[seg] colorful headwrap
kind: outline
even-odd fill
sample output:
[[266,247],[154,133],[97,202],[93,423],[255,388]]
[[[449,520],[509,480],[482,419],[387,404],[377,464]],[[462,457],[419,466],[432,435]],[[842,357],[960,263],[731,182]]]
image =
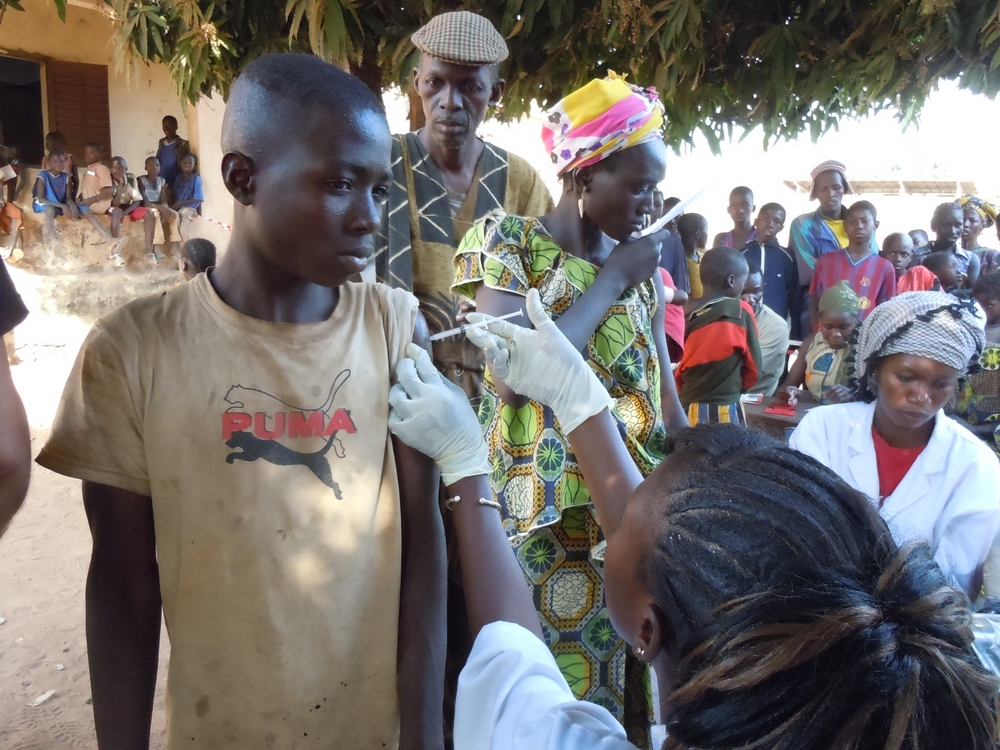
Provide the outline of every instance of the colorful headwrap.
[[985,314],[974,300],[960,299],[949,293],[925,291],[905,293],[875,307],[863,323],[859,333],[855,371],[859,384],[864,384],[872,397],[875,393],[873,373],[867,371],[873,359],[898,354],[910,354],[928,358],[956,369],[962,377],[977,363],[985,345]]
[[978,212],[984,223],[985,227],[990,227],[996,222],[997,216],[997,207],[992,203],[974,195],[964,195],[955,202],[964,208],[973,208]]
[[571,170],[592,165],[623,149],[662,138],[664,108],[654,88],[643,89],[630,84],[610,70],[607,78],[594,80],[566,97],[544,113],[542,139],[559,176]]
[[840,281],[825,291],[820,298],[819,305],[819,312],[840,312],[856,314],[859,310],[860,301],[858,296],[846,281]]

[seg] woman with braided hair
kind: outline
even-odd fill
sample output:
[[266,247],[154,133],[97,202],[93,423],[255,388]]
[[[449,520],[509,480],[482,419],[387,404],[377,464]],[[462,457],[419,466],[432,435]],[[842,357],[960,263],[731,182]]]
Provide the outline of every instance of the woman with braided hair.
[[985,316],[977,303],[940,292],[914,292],[901,295],[876,308],[860,328],[855,363],[860,402],[823,407],[810,411],[792,434],[791,446],[814,457],[875,503],[899,544],[917,540],[927,542],[946,576],[975,600],[980,590],[982,565],[1000,526],[1000,465],[995,455],[973,434],[941,411],[971,367],[977,367],[985,342]]
[[[998,681],[986,672],[971,649],[970,615],[964,594],[949,585],[924,544],[900,549],[870,501],[814,459],[737,425],[719,424],[686,429],[675,438],[672,453],[643,482],[609,414],[613,401],[573,345],[555,328],[532,289],[526,298],[533,331],[498,320],[467,335],[483,348],[490,370],[514,391],[550,406],[563,426],[585,474],[607,542],[604,569],[608,610],[615,629],[636,656],[656,670],[667,738],[661,750],[917,750],[996,750]],[[474,648],[459,682],[455,727],[456,750],[636,750],[613,715],[601,705],[576,700],[543,639],[534,607],[490,496],[487,477],[469,475],[449,484]],[[440,376],[426,354],[413,347],[397,369],[398,383],[391,391],[391,429],[400,439],[439,461],[486,452],[465,396]]]

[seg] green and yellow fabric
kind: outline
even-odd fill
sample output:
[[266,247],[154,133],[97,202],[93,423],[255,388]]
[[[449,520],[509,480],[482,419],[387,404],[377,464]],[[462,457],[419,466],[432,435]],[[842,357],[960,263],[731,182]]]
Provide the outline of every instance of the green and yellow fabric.
[[[636,721],[648,723],[646,691],[642,686],[643,671],[628,667],[627,646],[615,635],[605,608],[601,562],[602,537],[580,467],[551,409],[531,400],[519,410],[502,403],[487,372],[478,414],[491,452],[493,493],[502,506],[504,525],[532,591],[548,644],[577,697],[604,705],[621,720],[628,721],[627,704],[639,707],[629,712]],[[630,453],[643,475],[648,475],[665,456],[665,432],[661,414],[660,367],[653,340],[652,323],[658,301],[652,281],[627,290],[606,313],[583,354],[616,402],[614,417]],[[549,313],[557,319],[590,287],[602,269],[562,250],[538,220],[496,212],[474,226],[461,243],[455,258],[455,293],[473,300],[480,285],[522,296],[535,287]],[[626,671],[635,673],[634,700],[626,701]]]

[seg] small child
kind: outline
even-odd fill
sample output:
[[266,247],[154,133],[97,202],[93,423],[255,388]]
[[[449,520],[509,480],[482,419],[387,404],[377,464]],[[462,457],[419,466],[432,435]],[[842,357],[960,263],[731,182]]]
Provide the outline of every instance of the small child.
[[162,129],[165,136],[159,140],[156,155],[160,165],[161,173],[168,186],[172,186],[180,170],[180,162],[183,156],[190,151],[189,142],[177,136],[178,120],[172,115],[166,115],[162,120]]
[[936,238],[922,247],[918,247],[915,251],[916,261],[922,263],[929,254],[936,252],[950,252],[958,258],[958,269],[960,274],[966,277],[970,286],[975,284],[980,274],[980,259],[975,253],[962,247],[961,238],[965,222],[965,213],[960,203],[941,203],[936,207],[932,217],[931,228]]
[[[171,710],[165,747],[200,749],[264,747],[394,748],[400,736],[422,747],[443,747],[444,530],[438,510],[438,472],[430,460],[394,440],[387,429],[392,375],[413,340],[429,344],[414,296],[379,284],[350,282],[371,256],[383,201],[391,185],[391,135],[381,103],[360,80],[312,55],[285,53],[260,56],[246,66],[231,88],[222,130],[226,187],[234,197],[233,233],[220,266],[172,289],[134,300],[98,321],[85,342],[67,384],[51,435],[37,461],[51,469],[80,479],[94,541],[86,595],[87,631],[93,700],[101,745],[148,746],[161,617],[166,620],[171,645],[165,695]],[[351,190],[332,190],[327,181],[350,181]]]
[[47,243],[52,246],[58,242],[55,226],[55,217],[64,215],[72,221],[77,221],[83,216],[111,244],[112,240],[110,232],[100,222],[87,205],[76,202],[71,193],[69,177],[65,170],[66,155],[56,150],[45,157],[42,170],[39,174],[32,192],[33,196],[33,212],[44,214],[45,220],[43,225]]
[[197,159],[193,153],[185,153],[179,161],[181,172],[175,179],[172,185],[172,193],[173,201],[171,208],[179,215],[179,230],[182,241],[187,241],[190,237],[190,225],[193,220],[201,211],[201,206],[204,199],[202,183],[200,176],[196,171]]
[[972,290],[972,295],[983,309],[986,315],[986,322],[985,331],[987,343],[1000,346],[1000,274],[985,274],[977,281]]
[[[123,157],[117,156],[111,159],[112,197],[111,206],[108,212],[111,218],[111,233],[113,238],[119,238],[122,224],[125,217],[135,220],[142,218],[141,214],[135,215],[140,211],[144,212],[142,205],[135,178],[128,170],[127,163]],[[126,237],[117,247],[111,258],[114,264],[119,267],[125,265],[125,261],[121,254],[122,248],[125,244]]]
[[905,292],[920,291],[940,291],[940,283],[935,275],[922,265],[910,267],[913,257],[913,242],[909,234],[893,233],[886,237],[879,254],[893,265],[896,277],[896,293],[901,294]]
[[810,334],[803,340],[798,356],[776,395],[780,399],[791,402],[794,390],[804,385],[821,404],[842,403],[854,400],[854,393],[850,385],[854,377],[854,354],[859,306],[859,298],[844,280],[825,291],[819,302],[819,330]]
[[972,295],[986,313],[986,345],[979,361],[982,370],[960,381],[955,401],[955,416],[971,431],[983,440],[1000,455],[1000,435],[997,430],[1000,426],[1000,272],[981,275],[972,289]]
[[753,192],[748,187],[738,186],[730,192],[727,212],[735,225],[732,230],[717,234],[713,242],[713,246],[723,246],[741,250],[747,243],[757,239],[757,230],[751,222],[755,208]]
[[858,323],[862,322],[875,306],[895,296],[896,292],[895,282],[896,276],[894,267],[877,253],[873,247],[872,238],[878,225],[876,208],[869,201],[857,201],[848,208],[843,221],[850,241],[846,248],[826,253],[818,258],[810,289],[810,316],[814,331],[818,324],[819,300],[825,291],[837,283],[846,280],[859,299]]
[[677,223],[677,230],[684,250],[690,286],[690,300],[696,300],[704,297],[703,285],[699,272],[700,262],[707,246],[708,234],[708,227],[707,220],[699,214],[689,213],[679,217]]
[[929,237],[926,231],[921,229],[917,229],[908,231],[908,236],[911,238],[914,248],[921,248],[927,245],[929,240]]
[[64,154],[64,160],[63,171],[67,176],[69,195],[75,199],[79,193],[78,166],[74,156],[67,149],[67,143],[65,135],[59,131],[53,131],[46,134],[44,140],[44,147],[46,154],[57,152]]
[[792,337],[798,340],[801,334],[801,323],[804,301],[799,279],[798,267],[790,252],[778,243],[777,236],[784,226],[786,215],[784,207],[777,203],[766,203],[759,211],[754,223],[755,238],[748,242],[742,251],[750,264],[759,266],[763,275],[764,304],[782,318],[790,320]]
[[691,425],[709,422],[723,422],[746,423],[740,397],[756,384],[759,378],[761,359],[757,329],[751,307],[740,299],[750,271],[747,261],[736,249],[720,247],[707,251],[699,265],[704,294],[696,308],[687,315],[684,355],[674,372],[678,393]]
[[[177,220],[177,214],[169,205],[169,185],[160,173],[160,163],[158,157],[152,156],[146,159],[145,164],[146,174],[138,177],[137,188],[142,200],[142,210],[134,212],[135,217],[143,219],[146,237],[146,250],[149,260],[154,264],[167,257],[155,248],[165,243],[169,225]],[[157,236],[157,230],[162,227],[162,233]]]
[[[960,270],[960,262],[957,256],[947,251],[938,251],[924,257],[923,266],[935,275],[944,291],[954,294],[965,291],[967,286],[967,278]],[[967,292],[958,296],[969,297]]]
[[761,354],[760,376],[757,382],[748,392],[768,396],[773,395],[783,374],[790,338],[789,322],[771,309],[765,302],[765,289],[762,271],[752,259],[748,259],[749,270],[741,299],[750,305],[755,317]]
[[214,267],[216,263],[216,248],[212,242],[203,238],[195,238],[186,241],[181,247],[178,259],[178,268],[188,282],[200,273],[207,272],[209,268]]

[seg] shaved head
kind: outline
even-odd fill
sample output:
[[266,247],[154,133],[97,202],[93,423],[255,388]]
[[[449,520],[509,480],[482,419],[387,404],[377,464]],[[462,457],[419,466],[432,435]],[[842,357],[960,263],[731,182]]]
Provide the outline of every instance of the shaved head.
[[233,85],[227,105],[222,131],[222,148],[224,153],[239,152],[257,159],[264,157],[320,121],[331,125],[356,123],[359,115],[373,112],[385,123],[384,110],[380,101],[368,87],[357,78],[320,58],[306,54],[279,53],[261,56],[246,66]]
[[700,266],[701,279],[705,285],[716,289],[724,287],[728,277],[741,275],[748,272],[748,264],[742,253],[734,249],[720,246],[709,250],[702,258]]

